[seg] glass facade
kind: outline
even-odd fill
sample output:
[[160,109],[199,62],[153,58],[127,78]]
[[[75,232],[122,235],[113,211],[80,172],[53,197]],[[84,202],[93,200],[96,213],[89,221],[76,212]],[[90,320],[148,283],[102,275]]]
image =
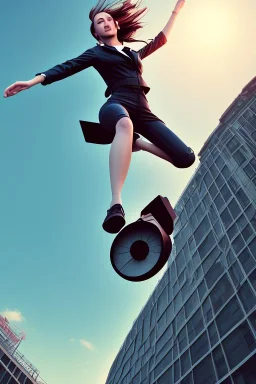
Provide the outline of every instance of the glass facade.
[[173,236],[173,248],[166,271],[133,325],[111,367],[106,384],[252,384],[256,383],[256,100],[254,95],[232,114],[212,136],[202,154],[199,166],[174,209],[177,214]]

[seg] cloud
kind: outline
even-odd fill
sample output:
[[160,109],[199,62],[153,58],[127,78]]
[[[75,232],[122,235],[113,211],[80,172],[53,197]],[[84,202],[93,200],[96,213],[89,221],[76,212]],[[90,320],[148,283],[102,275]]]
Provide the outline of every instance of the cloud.
[[7,318],[9,320],[7,321],[12,321],[21,322],[25,320],[25,319],[22,315],[20,311],[12,311],[8,309],[7,309],[1,313],[2,316]]
[[85,340],[81,339],[80,338],[80,343],[88,349],[89,349],[93,350],[94,348],[94,346],[89,342]]

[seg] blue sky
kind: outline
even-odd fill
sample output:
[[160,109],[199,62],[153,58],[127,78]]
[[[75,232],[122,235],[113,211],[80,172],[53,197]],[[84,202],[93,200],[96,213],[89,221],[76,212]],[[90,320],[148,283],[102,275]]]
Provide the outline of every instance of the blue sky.
[[[0,163],[1,186],[0,217],[1,295],[0,312],[7,314],[14,324],[26,332],[27,337],[19,349],[40,371],[42,378],[49,384],[104,384],[112,362],[138,314],[164,272],[165,268],[150,280],[139,283],[128,282],[117,275],[111,267],[109,251],[115,236],[103,231],[102,224],[111,200],[108,164],[109,147],[85,143],[78,119],[98,122],[98,110],[105,101],[105,85],[101,77],[92,67],[75,75],[44,87],[40,84],[7,99],[3,98],[4,89],[16,81],[32,79],[36,73],[77,56],[96,43],[89,31],[89,12],[95,1],[63,2],[59,0],[39,2],[28,0],[20,2],[10,0],[2,3],[0,30],[1,42]],[[144,78],[152,88],[147,98],[152,111],[197,154],[218,123],[219,118],[245,85],[255,76],[256,59],[255,22],[256,4],[249,0],[209,0],[190,1],[186,3],[177,19],[166,45],[143,61]],[[199,158],[189,169],[179,169],[149,153],[134,153],[122,195],[127,224],[137,220],[143,207],[159,194],[168,197],[173,207],[199,164]],[[177,1],[163,1],[144,0],[143,4],[150,9],[143,21],[147,22],[136,38],[152,39],[166,24]],[[144,43],[136,43],[129,45],[138,50]]]

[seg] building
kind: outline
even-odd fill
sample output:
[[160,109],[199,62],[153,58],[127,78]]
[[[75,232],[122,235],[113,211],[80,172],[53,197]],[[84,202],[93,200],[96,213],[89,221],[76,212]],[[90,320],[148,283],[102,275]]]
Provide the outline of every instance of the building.
[[18,351],[18,347],[23,339],[25,338],[25,333],[17,333],[16,327],[10,325],[7,319],[0,315],[0,384],[47,384],[43,379],[39,377],[39,371]]
[[173,247],[166,271],[133,325],[111,367],[106,384],[256,384],[256,378],[256,76],[242,91],[220,118],[220,123],[207,140],[199,153],[201,162],[174,208],[177,215],[173,235]]

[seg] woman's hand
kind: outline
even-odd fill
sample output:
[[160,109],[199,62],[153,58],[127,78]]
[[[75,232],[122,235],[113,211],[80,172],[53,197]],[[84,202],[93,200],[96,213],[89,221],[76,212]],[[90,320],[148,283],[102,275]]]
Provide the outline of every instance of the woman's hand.
[[185,4],[185,0],[178,0],[174,9],[174,12],[180,13],[179,12],[184,5]]
[[7,97],[12,96],[20,92],[21,91],[28,89],[33,85],[30,81],[17,81],[11,85],[4,90],[4,97]]

